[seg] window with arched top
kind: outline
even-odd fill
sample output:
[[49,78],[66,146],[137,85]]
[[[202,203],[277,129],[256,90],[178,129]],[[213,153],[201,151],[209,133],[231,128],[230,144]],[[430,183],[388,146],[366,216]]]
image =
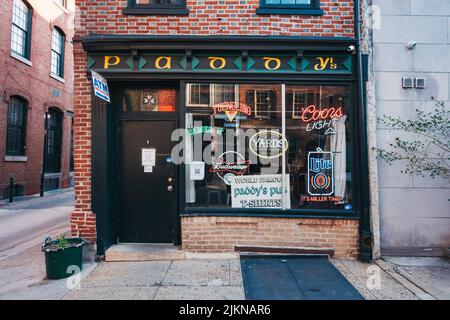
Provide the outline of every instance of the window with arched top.
[[17,96],[12,96],[9,101],[7,123],[6,148],[6,155],[13,156],[26,156],[26,138],[27,116],[27,107],[28,103],[24,98]]
[[11,41],[11,49],[12,53],[17,55],[26,59],[30,59],[31,28],[32,10],[24,1],[20,0],[14,0],[13,3],[12,18]]
[[52,32],[51,60],[51,73],[59,77],[63,78],[64,72],[64,56],[65,36],[63,32],[58,28],[54,28]]

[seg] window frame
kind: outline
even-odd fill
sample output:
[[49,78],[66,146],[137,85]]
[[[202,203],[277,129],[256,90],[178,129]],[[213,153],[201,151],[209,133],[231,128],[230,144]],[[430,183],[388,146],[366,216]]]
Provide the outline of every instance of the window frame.
[[[11,37],[10,46],[11,54],[18,56],[27,60],[30,61],[31,53],[31,42],[32,22],[33,10],[31,6],[27,2],[22,0],[17,0],[19,1],[25,5],[28,9],[27,15],[26,30],[24,30],[13,22],[13,18],[12,16],[11,24],[11,34],[10,32]],[[14,26],[19,29],[25,32],[26,32],[25,43],[24,42],[25,48],[24,52],[25,51],[24,55],[12,49],[12,40],[13,34],[12,36]],[[14,3],[13,1],[12,15],[14,14]]]
[[60,4],[58,0],[54,0],[55,3],[60,6],[64,8],[65,9],[67,9],[67,0],[62,0],[62,4],[61,2]]
[[[20,96],[11,96],[9,100],[8,106],[7,117],[7,129],[5,149],[5,156],[26,156],[26,149],[27,139],[26,134],[27,136],[28,101],[24,98]],[[10,132],[10,127],[14,125],[9,122],[11,109],[11,104],[14,99],[19,102],[23,108],[22,115],[22,126],[20,127],[21,135],[20,140],[19,151],[7,149],[10,144],[9,141],[11,139]],[[18,127],[18,124],[13,126]]]
[[[254,110],[255,115],[255,119],[270,119],[272,118],[270,110],[259,110],[258,112],[258,107],[260,106],[258,102],[258,94],[262,94],[263,93],[268,95],[268,99],[273,91],[269,89],[253,89]],[[275,103],[276,105],[276,100]]]
[[[52,31],[51,42],[51,50],[50,69],[51,75],[58,77],[62,79],[64,78],[65,51],[65,47],[66,37],[63,31],[59,28],[55,26]],[[61,52],[56,52],[53,48],[53,40],[54,32],[58,32],[60,34],[61,38]],[[53,55],[54,53],[59,56],[60,60],[60,64],[59,66],[58,73],[54,73],[52,69],[53,67]]]
[[[351,209],[346,209],[338,208],[334,209],[326,208],[292,208],[288,209],[276,208],[242,208],[222,207],[190,206],[185,202],[185,195],[184,191],[180,193],[179,200],[181,204],[181,216],[207,216],[260,217],[283,218],[296,218],[300,217],[305,218],[354,219],[359,220],[359,213],[362,209],[362,200],[358,192],[361,182],[360,177],[361,173],[358,161],[359,140],[358,137],[358,123],[356,120],[358,116],[358,108],[356,98],[356,86],[350,81],[328,80],[321,80],[314,84],[309,80],[280,80],[274,81],[255,78],[240,80],[232,78],[224,80],[219,78],[212,77],[206,80],[202,79],[193,79],[185,80],[180,82],[180,92],[187,88],[187,84],[229,84],[231,82],[238,86],[247,84],[258,85],[275,84],[279,85],[312,87],[317,86],[324,86],[345,87],[349,89],[349,109],[352,120],[349,126],[349,136],[352,142],[351,152],[347,155],[351,160],[349,167],[351,174],[352,183],[349,192],[351,199]],[[186,183],[184,178],[187,171],[186,167],[182,166],[180,173],[183,182],[180,185],[183,191],[186,187]],[[201,114],[199,109],[189,108],[186,104],[184,109],[180,110],[181,113],[191,113],[195,111],[197,115]],[[286,102],[285,115],[286,121],[291,110]],[[185,120],[182,115],[182,125],[185,125]],[[288,91],[286,90],[286,98]]]
[[128,15],[188,15],[189,11],[186,5],[186,0],[181,0],[181,4],[137,4],[135,0],[128,0],[127,7],[123,10],[123,14]]
[[285,14],[290,15],[288,14],[309,15],[323,15],[324,11],[321,9],[321,5],[320,0],[311,0],[311,4],[268,4],[266,0],[260,0],[259,8],[257,8],[256,13],[259,14]]

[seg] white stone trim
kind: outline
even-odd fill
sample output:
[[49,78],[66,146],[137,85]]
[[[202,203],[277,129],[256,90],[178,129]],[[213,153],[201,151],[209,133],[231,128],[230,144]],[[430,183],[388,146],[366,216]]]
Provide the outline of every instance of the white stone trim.
[[57,75],[53,73],[48,74],[50,75],[50,77],[60,82],[65,84],[65,80]]
[[32,62],[26,58],[23,57],[17,54],[12,51],[11,50],[10,56],[15,59],[31,67],[32,66]]
[[4,160],[6,162],[26,162],[27,160],[27,156],[15,156],[5,155]]

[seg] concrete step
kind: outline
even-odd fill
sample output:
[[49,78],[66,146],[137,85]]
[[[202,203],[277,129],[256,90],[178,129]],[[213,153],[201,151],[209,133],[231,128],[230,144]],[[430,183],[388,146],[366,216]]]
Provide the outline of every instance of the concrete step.
[[172,244],[162,244],[140,243],[121,243],[112,246],[105,251],[105,261],[144,261],[167,260],[179,260],[184,259],[184,253],[179,246],[175,246]]

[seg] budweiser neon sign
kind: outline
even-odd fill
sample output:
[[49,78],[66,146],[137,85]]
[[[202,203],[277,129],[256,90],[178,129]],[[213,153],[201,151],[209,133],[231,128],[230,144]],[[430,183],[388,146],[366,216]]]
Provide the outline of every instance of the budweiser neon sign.
[[305,108],[302,108],[302,114],[301,119],[304,123],[308,123],[316,121],[331,119],[336,119],[340,118],[344,116],[344,111],[343,107],[331,107],[327,108],[319,109],[314,105],[311,105]]

